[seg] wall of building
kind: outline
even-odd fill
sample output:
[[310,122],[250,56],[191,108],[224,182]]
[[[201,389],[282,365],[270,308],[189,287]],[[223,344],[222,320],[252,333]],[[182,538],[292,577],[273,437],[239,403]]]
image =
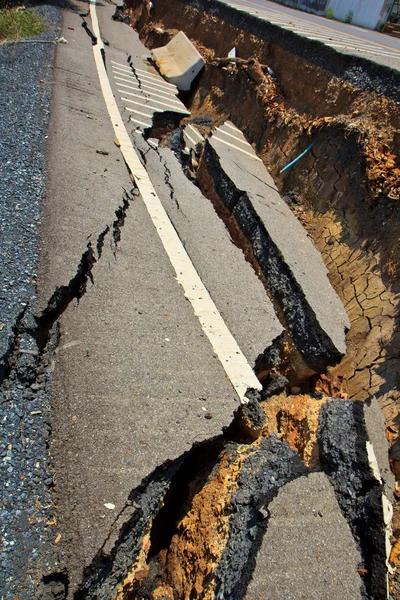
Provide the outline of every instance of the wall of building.
[[386,21],[392,4],[392,0],[328,0],[327,4],[327,8],[333,10],[334,18],[340,20],[345,20],[351,10],[353,14],[351,22],[356,25],[362,26],[371,29],[379,29]]
[[351,23],[357,25],[371,29],[379,29],[386,23],[393,0],[275,0],[277,3],[318,14],[323,15],[326,9],[331,9],[333,12],[333,18],[339,20],[347,20],[350,10],[352,13]]

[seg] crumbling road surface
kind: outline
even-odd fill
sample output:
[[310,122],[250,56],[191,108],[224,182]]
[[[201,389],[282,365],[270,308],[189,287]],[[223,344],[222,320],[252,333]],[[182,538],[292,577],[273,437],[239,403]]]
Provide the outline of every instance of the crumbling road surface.
[[[35,403],[40,396],[48,411],[47,456],[43,463],[52,500],[42,521],[39,496],[26,497],[25,532],[44,522],[47,545],[23,548],[20,540],[9,540],[27,559],[4,583],[5,598],[78,599],[291,599],[327,597],[332,600],[387,597],[393,491],[384,421],[378,401],[371,396],[358,403],[350,399],[334,369],[346,362],[351,324],[341,296],[331,283],[328,268],[293,206],[271,175],[236,115],[225,110],[229,100],[220,92],[220,105],[209,99],[207,65],[186,95],[161,76],[149,58],[149,50],[126,20],[132,18],[109,2],[71,3],[64,10],[60,35],[68,42],[57,45],[47,158],[47,186],[42,212],[38,300],[20,316],[4,360],[3,388],[7,400],[14,385]],[[243,60],[257,85],[265,85],[265,64]],[[235,78],[232,65],[221,62],[223,78]],[[20,424],[22,444],[29,442],[29,422]],[[151,6],[136,4],[139,9],[150,19]],[[159,27],[158,35],[174,36]]]

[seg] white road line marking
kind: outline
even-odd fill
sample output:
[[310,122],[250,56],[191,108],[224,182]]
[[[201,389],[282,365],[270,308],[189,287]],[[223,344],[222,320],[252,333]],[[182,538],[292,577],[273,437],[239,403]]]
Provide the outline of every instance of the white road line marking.
[[212,137],[212,139],[218,141],[223,144],[227,146],[231,147],[249,156],[254,159],[259,161],[262,162],[260,158],[254,154],[244,150],[243,149],[224,140],[218,137],[217,137],[215,133]]
[[[122,98],[121,99],[125,101],[130,102],[133,104],[140,106],[144,108],[147,108],[155,112],[160,112],[160,109],[156,107],[147,104],[143,105],[145,104],[143,102],[139,102],[125,98],[120,97]],[[128,108],[127,108],[129,110],[133,110]]]
[[184,135],[190,142],[192,144],[195,146],[196,146],[196,144],[195,140],[191,138],[189,134],[188,134],[186,130],[184,130]]
[[[163,90],[164,94],[161,94],[161,90],[157,87],[156,89],[152,84],[147,84],[139,86],[139,84],[135,78],[130,79],[124,78],[118,76],[114,76],[115,79],[131,83],[135,85],[131,85],[132,89],[139,88],[137,89],[142,89],[143,91],[150,90],[149,93],[153,93],[153,91],[159,92],[160,96],[161,96],[167,99],[171,98],[176,100],[176,96],[175,95],[171,95]],[[129,87],[127,86],[125,85],[125,87]]]
[[219,132],[225,135],[226,135],[240,143],[241,143],[247,146],[247,147],[250,146],[251,147],[249,143],[244,139],[241,137],[230,134],[220,127],[218,127],[217,130]]
[[[161,104],[167,106],[171,103],[176,104],[180,108],[182,113],[190,114],[190,112],[186,110],[185,106],[178,100],[168,99],[168,103],[166,102],[160,102],[153,99],[156,98],[164,98],[158,94],[152,93],[146,93],[139,89],[140,94],[136,94],[132,92],[126,92],[128,91],[118,89],[118,92],[128,94],[126,95],[131,95],[138,98],[142,98],[147,100],[151,100],[152,102]],[[116,84],[119,85],[121,84]]]
[[[134,66],[135,71],[137,71],[162,83],[166,86],[173,88],[175,90],[177,89],[175,85],[165,81],[161,76],[151,73],[147,71]],[[132,73],[132,68],[128,65],[124,65],[115,61],[111,60],[110,62],[114,65],[118,66],[113,68],[118,68],[126,70]]]
[[124,64],[117,62],[113,60],[109,61],[114,65],[116,65],[125,69],[129,70],[131,73],[131,69],[129,65],[128,64]]
[[224,125],[229,128],[233,130],[238,133],[241,133],[241,131],[235,126],[231,123],[229,122],[225,122]]
[[139,120],[134,118],[131,115],[130,120],[132,122],[139,123],[141,125],[147,128],[151,127],[152,125],[152,123],[145,123]]
[[143,84],[152,84],[156,85],[164,90],[168,94],[173,93],[175,96],[178,92],[176,86],[171,86],[170,84],[164,83],[163,79],[157,78],[152,78],[140,75],[140,77],[136,77],[133,71],[127,72],[118,67],[113,67],[113,71],[114,75],[121,75],[128,76],[134,79],[139,83],[139,78],[142,85]]
[[92,20],[93,32],[99,42],[92,46],[97,70],[103,95],[115,133],[120,143],[120,149],[127,165],[136,183],[142,198],[176,274],[176,278],[182,287],[186,298],[191,302],[195,314],[198,318],[204,332],[208,338],[228,377],[242,402],[246,401],[245,394],[248,388],[255,388],[259,391],[262,387],[243,353],[226,325],[198,274],[159,199],[146,171],[133,147],[132,143],[117,106],[103,61],[101,51],[103,47],[101,40],[96,11],[96,0],[90,0],[90,12]]
[[125,107],[126,110],[133,113],[138,114],[145,117],[149,118],[152,122],[152,119],[153,115],[151,114],[146,113],[136,110],[138,109],[134,109],[127,107]]
[[175,85],[168,82],[164,80],[161,76],[154,74],[142,69],[138,68],[135,65],[135,71],[137,71],[143,74],[147,76],[145,77],[150,77],[161,82],[165,85],[170,87],[174,89],[177,89]]
[[140,84],[133,74],[128,76],[128,73],[126,78],[114,74],[114,79],[119,79],[126,82],[131,81],[135,82],[140,89],[150,88],[155,90],[168,96],[176,97],[176,93],[170,92],[163,86],[156,84],[145,82],[142,81]]
[[[151,99],[144,96],[137,95],[133,94],[130,94],[136,98],[144,100],[140,105],[147,107],[147,102],[150,101],[154,104],[158,104],[166,109],[164,112],[170,111],[179,113],[180,114],[185,114],[190,115],[190,111],[183,110],[176,106],[172,107],[164,102],[159,102],[151,98]],[[132,99],[123,97],[121,95],[121,100],[128,102],[136,103]],[[156,111],[160,112],[160,108],[152,107],[148,106]],[[128,92],[121,91],[121,93],[129,94]]]
[[186,132],[188,128],[190,130],[194,136],[198,138],[199,142],[203,141],[204,139],[203,137],[195,127],[190,124],[188,124],[185,129]]
[[148,79],[155,83],[158,83],[164,87],[173,91],[176,93],[177,89],[174,85],[164,81],[162,78],[153,76],[148,74],[146,74],[139,69],[136,69],[134,66],[135,70],[135,71],[139,72],[139,77],[141,80],[144,79]]

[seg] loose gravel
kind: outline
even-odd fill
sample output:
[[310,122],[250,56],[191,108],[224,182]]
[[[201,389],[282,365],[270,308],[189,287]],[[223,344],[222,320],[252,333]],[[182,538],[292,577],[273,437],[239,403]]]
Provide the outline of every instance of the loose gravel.
[[[31,321],[36,299],[36,273],[41,204],[45,182],[45,155],[51,91],[53,62],[56,45],[52,43],[23,43],[0,45],[0,213],[0,376],[2,380],[0,396],[0,587],[2,600],[29,599],[37,595],[43,573],[53,570],[55,563],[53,553],[57,536],[51,493],[52,479],[47,440],[49,434],[47,422],[51,406],[49,393],[46,389],[46,362],[38,356],[34,339],[17,333],[23,314],[25,320]],[[41,2],[36,8],[47,23],[47,31],[29,40],[57,41],[60,32],[62,0],[52,0],[49,4]],[[17,359],[16,368],[10,371],[8,365],[11,354]]]

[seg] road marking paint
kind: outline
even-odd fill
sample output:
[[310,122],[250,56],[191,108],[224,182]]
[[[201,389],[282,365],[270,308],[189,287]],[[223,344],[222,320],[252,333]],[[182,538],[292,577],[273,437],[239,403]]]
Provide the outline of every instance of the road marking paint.
[[227,127],[233,130],[238,133],[242,133],[241,132],[236,126],[234,126],[231,122],[227,121],[223,124]]
[[190,142],[193,146],[196,146],[196,144],[195,140],[191,138],[189,134],[188,134],[186,130],[184,130],[184,137],[186,137]]
[[124,69],[126,69],[130,71],[130,72],[132,71],[129,65],[130,64],[125,64],[117,62],[113,60],[109,61],[114,65],[116,65]]
[[244,140],[243,137],[236,136],[229,133],[220,127],[219,128],[218,126],[217,131],[223,134],[232,138],[238,142],[243,144],[247,146],[251,146],[250,145],[245,138]]
[[[170,111],[190,115],[189,111],[179,109],[178,107],[171,107],[166,103],[157,101],[152,98],[147,98],[143,96],[131,94],[133,96],[139,99],[143,99],[144,102],[140,103],[141,106],[147,107],[147,102],[150,101],[154,104],[158,104],[163,107]],[[133,103],[137,104],[133,100],[129,98],[121,97],[121,100]],[[156,111],[160,112],[160,108],[153,107],[149,107]],[[121,91],[121,93],[130,94],[127,92]]]
[[[163,98],[163,96],[155,93],[151,93],[145,92],[139,88],[137,92],[141,92],[139,95],[132,92],[128,92],[123,90],[118,90],[118,92],[133,96],[139,98],[147,99],[147,100],[151,99],[152,102],[161,104],[169,107],[169,104],[165,102],[160,102],[153,99],[156,98]],[[182,113],[190,114],[190,112],[186,110],[186,107],[177,99],[172,99],[166,98],[169,103],[173,103],[182,108]],[[121,84],[116,84],[119,85]]]
[[[172,88],[175,90],[177,89],[175,85],[165,81],[162,77],[156,74],[150,73],[150,72],[143,69],[137,68],[139,67],[133,66],[134,70],[144,74],[147,76],[152,78],[159,82],[164,84],[164,85]],[[132,69],[129,65],[125,65],[112,60],[110,61],[113,65],[117,66],[112,68],[119,68],[122,70],[126,70],[132,73]]]
[[149,118],[152,122],[153,115],[151,114],[146,113],[139,111],[136,109],[131,108],[127,107],[125,107],[126,110],[133,113],[138,114],[145,117]]
[[135,75],[132,69],[128,72],[125,71],[118,67],[113,67],[114,76],[119,76],[123,75],[135,79],[139,84],[139,79],[141,84],[152,85],[159,87],[168,94],[173,94],[176,96],[178,92],[177,88],[174,86],[170,86],[170,84],[164,84],[163,80],[159,78],[155,79],[140,75],[140,77]]
[[260,158],[254,154],[250,152],[246,151],[241,148],[222,139],[217,137],[215,133],[212,137],[213,140],[216,140],[225,145],[233,148],[249,156],[254,159],[259,161],[262,162]]
[[[161,94],[161,91],[158,86],[156,89],[152,84],[142,83],[141,86],[139,84],[136,78],[132,77],[132,79],[127,79],[117,76],[113,75],[115,79],[127,82],[132,82],[130,83],[135,84],[133,89],[136,88],[142,89],[143,91],[150,90],[149,93],[153,93],[153,89],[157,92],[163,97],[167,99],[172,98],[176,99],[176,95],[169,94],[169,93],[163,90],[164,94]],[[118,84],[121,85],[123,84]]]
[[101,40],[96,11],[96,0],[90,0],[90,10],[93,32],[99,42],[92,46],[100,84],[108,112],[125,161],[135,181],[145,205],[176,274],[176,279],[183,288],[185,297],[190,301],[194,312],[199,321],[231,383],[242,402],[246,401],[245,395],[248,388],[263,389],[248,362],[222,318],[190,259],[157,194],[144,167],[134,149],[115,100],[102,56],[103,45]]
[[152,123],[145,123],[131,116],[129,120],[132,122],[138,123],[146,128],[148,128],[152,126]]
[[152,75],[148,74],[147,74],[143,71],[134,67],[134,71],[139,72],[139,77],[142,81],[142,78],[151,80],[152,82],[157,83],[168,89],[170,89],[176,93],[177,93],[177,89],[174,85],[164,81],[161,77],[156,77]]
[[[136,101],[125,98],[120,98],[123,100],[127,101],[144,108],[147,108],[155,112],[160,112],[160,109],[156,107],[146,104],[144,106],[143,102],[136,102]],[[127,108],[127,110],[133,110],[128,108]]]
[[[171,91],[163,85],[160,84],[141,80],[140,83],[137,77],[132,73],[120,73],[116,74],[114,73],[114,77],[127,81],[132,80],[134,81],[143,88],[146,87],[153,88],[167,95],[172,95],[170,96],[176,97],[178,91],[176,87],[174,91],[171,88]],[[121,78],[121,74],[129,78],[127,79]]]
[[168,82],[164,80],[161,76],[154,74],[142,69],[138,68],[135,65],[135,71],[137,71],[145,75],[161,82],[165,85],[170,87],[174,89],[177,89],[175,85]]
[[200,142],[204,140],[203,136],[200,133],[195,127],[190,124],[189,124],[185,127],[185,131],[187,131],[189,129],[196,138],[197,136],[198,141]]

